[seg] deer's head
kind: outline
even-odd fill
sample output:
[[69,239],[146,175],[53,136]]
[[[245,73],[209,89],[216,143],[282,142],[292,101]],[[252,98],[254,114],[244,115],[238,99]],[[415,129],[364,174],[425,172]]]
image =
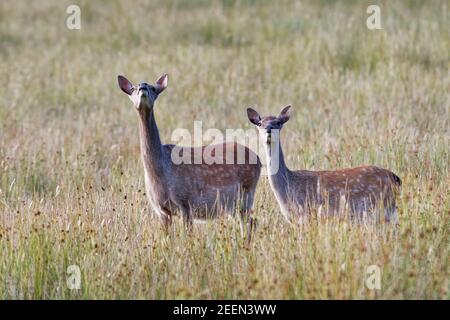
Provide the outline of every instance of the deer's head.
[[250,122],[257,126],[260,132],[263,136],[267,144],[270,144],[273,136],[279,137],[279,132],[282,128],[284,124],[288,121],[290,117],[290,113],[291,105],[287,105],[289,106],[284,107],[278,116],[269,116],[261,117],[257,111],[251,108],[247,108],[247,114]]
[[144,82],[137,85],[133,85],[128,79],[123,76],[119,75],[118,78],[118,84],[122,91],[126,93],[138,111],[139,112],[147,112],[153,110],[154,103],[161,92],[167,87],[168,79],[168,75],[164,74],[153,85]]

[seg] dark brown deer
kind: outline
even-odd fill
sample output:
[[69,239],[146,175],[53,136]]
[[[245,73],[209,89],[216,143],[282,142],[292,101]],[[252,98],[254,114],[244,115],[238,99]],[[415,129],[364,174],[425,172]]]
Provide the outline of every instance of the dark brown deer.
[[[160,77],[154,85],[143,83],[135,86],[123,76],[118,76],[119,87],[126,93],[133,103],[138,114],[141,154],[144,169],[145,183],[149,200],[153,209],[159,216],[167,227],[171,222],[174,215],[181,213],[183,220],[189,224],[195,219],[213,218],[224,212],[233,212],[237,209],[245,216],[249,214],[253,203],[255,192],[261,169],[261,164],[257,155],[247,148],[237,143],[224,143],[219,145],[209,146],[210,153],[203,158],[205,147],[196,148],[162,144],[154,114],[154,103],[167,86],[168,78],[167,74]],[[174,163],[173,158],[174,153],[188,155],[189,163]],[[202,155],[200,162],[194,160],[194,155]],[[213,157],[215,161],[207,158]]]

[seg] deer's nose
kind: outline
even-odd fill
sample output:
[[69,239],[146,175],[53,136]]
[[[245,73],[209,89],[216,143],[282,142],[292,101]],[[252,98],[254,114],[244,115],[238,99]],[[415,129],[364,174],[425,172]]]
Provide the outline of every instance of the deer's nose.
[[147,93],[147,88],[145,87],[139,87],[139,89],[138,89],[140,92]]

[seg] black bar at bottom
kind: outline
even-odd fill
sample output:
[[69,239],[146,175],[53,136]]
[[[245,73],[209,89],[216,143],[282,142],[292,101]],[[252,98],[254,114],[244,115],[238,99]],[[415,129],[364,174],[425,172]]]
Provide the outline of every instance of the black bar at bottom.
[[431,310],[435,313],[440,311],[449,310],[449,301],[333,301],[318,300],[314,301],[286,300],[224,300],[220,301],[208,300],[204,301],[196,300],[124,301],[0,301],[0,308],[2,313],[8,311],[17,316],[27,313],[34,316],[41,315],[47,318],[52,316],[61,319],[67,316],[81,318],[94,315],[109,316],[124,316],[128,318],[134,315],[149,319],[264,319],[310,318],[312,314],[314,319],[321,316],[342,316],[348,318],[366,319],[367,317],[382,319],[388,316],[400,316],[404,318],[411,316],[417,316],[422,312],[427,316]]

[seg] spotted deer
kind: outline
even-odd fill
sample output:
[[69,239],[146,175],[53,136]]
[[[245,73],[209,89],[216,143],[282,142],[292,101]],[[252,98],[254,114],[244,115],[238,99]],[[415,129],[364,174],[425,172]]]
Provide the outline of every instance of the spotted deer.
[[359,218],[370,217],[380,221],[381,217],[380,213],[384,211],[384,217],[387,222],[392,221],[397,222],[397,217],[395,201],[395,195],[401,184],[400,178],[389,170],[373,166],[367,166],[330,171],[290,170],[286,165],[281,145],[279,132],[290,117],[291,106],[287,105],[278,116],[270,116],[262,117],[252,108],[246,109],[249,121],[257,126],[265,142],[265,147],[269,182],[284,216],[290,221],[293,213],[298,213],[300,217],[304,217],[314,205],[321,212],[323,208],[329,214],[339,214],[344,212],[349,213],[351,218]]
[[[245,216],[249,214],[253,203],[255,192],[261,169],[261,163],[257,155],[247,148],[237,143],[225,143],[217,145],[209,146],[210,153],[205,152],[205,146],[196,148],[162,144],[154,114],[154,104],[159,95],[166,89],[169,75],[165,74],[158,79],[155,84],[141,83],[135,86],[123,76],[118,76],[118,84],[122,91],[126,93],[131,100],[138,114],[141,155],[143,164],[146,189],[151,206],[167,227],[171,224],[173,216],[180,213],[189,226],[193,219],[213,218],[224,212],[230,213],[237,209]],[[182,158],[190,160],[182,163],[174,163],[172,155],[176,152],[189,157]],[[194,157],[200,153],[200,161],[191,161]]]

